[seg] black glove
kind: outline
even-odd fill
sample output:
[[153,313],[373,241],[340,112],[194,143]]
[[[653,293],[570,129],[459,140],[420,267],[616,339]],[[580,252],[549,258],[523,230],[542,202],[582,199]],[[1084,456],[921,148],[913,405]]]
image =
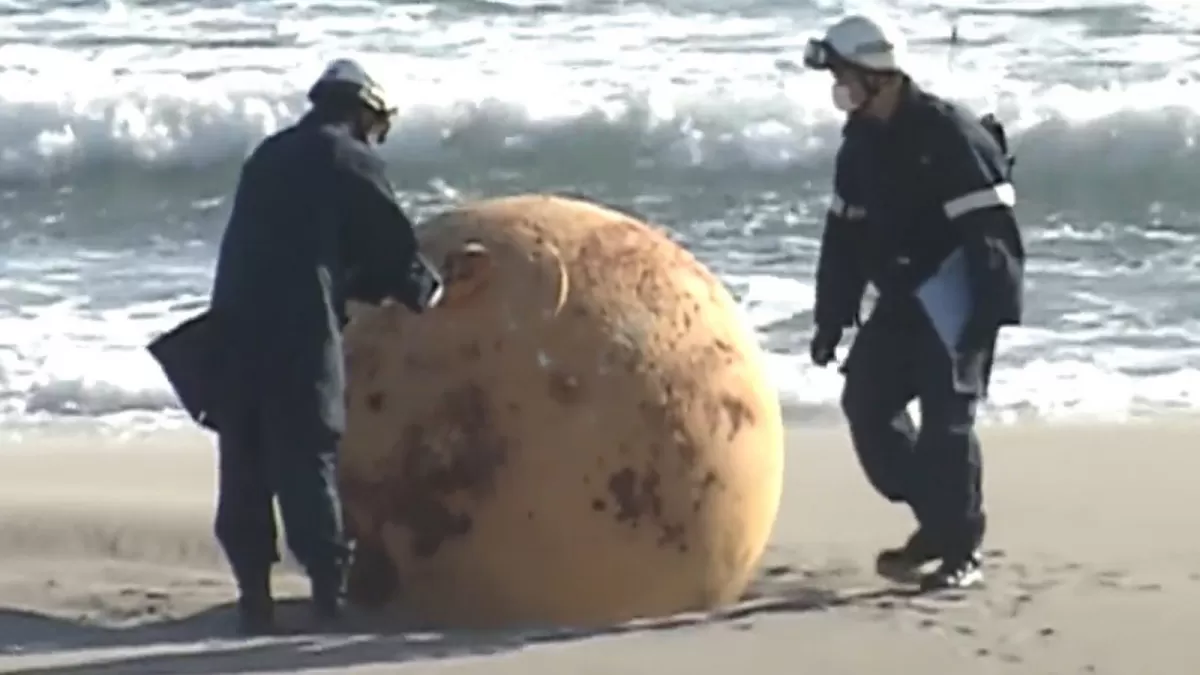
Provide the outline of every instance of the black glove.
[[819,367],[824,367],[834,360],[837,347],[843,336],[843,327],[824,327],[818,326],[810,344],[810,355],[813,363]]
[[411,261],[408,277],[409,287],[404,297],[404,302],[413,313],[422,313],[437,306],[442,298],[445,284],[441,274],[433,264],[421,254],[416,254]]

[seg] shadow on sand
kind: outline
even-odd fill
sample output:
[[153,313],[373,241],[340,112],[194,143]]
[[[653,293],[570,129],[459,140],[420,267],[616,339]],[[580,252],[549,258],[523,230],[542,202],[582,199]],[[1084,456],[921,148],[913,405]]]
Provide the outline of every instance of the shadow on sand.
[[[894,588],[841,592],[780,580],[765,587],[760,584],[740,602],[715,613],[682,615],[661,619],[633,622],[599,630],[544,629],[523,631],[419,632],[395,626],[385,627],[365,616],[350,616],[339,629],[317,632],[306,622],[307,609],[301,601],[282,602],[278,613],[284,635],[261,638],[239,638],[232,632],[234,617],[232,605],[223,605],[185,618],[125,628],[103,628],[21,611],[0,611],[0,672],[19,672],[28,675],[195,675],[230,672],[249,673],[379,665],[518,651],[529,646],[648,631],[658,631],[732,621],[742,625],[760,615],[820,611],[845,606],[899,599],[915,595],[912,591]],[[59,661],[53,665],[16,664],[10,661],[33,656],[42,661]]]

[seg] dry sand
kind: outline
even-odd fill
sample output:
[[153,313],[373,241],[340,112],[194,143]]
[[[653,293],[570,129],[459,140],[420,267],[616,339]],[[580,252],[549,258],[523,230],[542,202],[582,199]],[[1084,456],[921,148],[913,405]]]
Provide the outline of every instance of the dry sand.
[[[367,631],[248,640],[230,636],[231,588],[209,531],[214,470],[210,440],[198,432],[163,434],[122,442],[63,436],[34,439],[0,448],[0,672],[97,674],[278,672],[387,673],[410,670],[433,673],[632,675],[663,672],[784,674],[961,673],[1194,675],[1200,666],[1200,423],[998,429],[985,432],[990,520],[986,588],[925,598],[911,595],[871,574],[875,550],[902,541],[911,525],[907,512],[879,500],[865,485],[842,431],[794,431],[790,434],[785,496],[773,543],[752,599],[719,616],[683,618],[589,635],[543,633],[518,635],[383,635]],[[278,585],[286,592],[303,592],[302,579],[284,569]]]

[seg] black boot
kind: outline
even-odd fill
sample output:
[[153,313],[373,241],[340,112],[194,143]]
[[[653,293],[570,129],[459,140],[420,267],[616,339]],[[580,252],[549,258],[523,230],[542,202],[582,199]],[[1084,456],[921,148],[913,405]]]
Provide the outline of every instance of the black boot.
[[977,553],[964,556],[947,557],[937,570],[923,577],[920,581],[920,590],[929,592],[942,590],[965,589],[980,585],[984,579],[981,556]]
[[914,583],[919,581],[921,567],[942,558],[939,548],[926,528],[918,528],[902,547],[882,550],[876,558],[876,571],[881,576],[900,583]]
[[920,578],[921,590],[928,591],[969,588],[982,584],[984,576],[980,550],[986,529],[986,515],[982,515],[955,530],[951,540],[951,545],[942,559],[942,563],[937,570]]
[[340,619],[343,613],[345,590],[346,566],[341,563],[330,567],[317,570],[310,572],[312,603],[314,613],[319,623],[332,623]]
[[270,583],[270,577],[269,573],[257,573],[249,577],[239,580],[238,617],[238,629],[241,634],[248,636],[270,634],[276,631],[273,600]]

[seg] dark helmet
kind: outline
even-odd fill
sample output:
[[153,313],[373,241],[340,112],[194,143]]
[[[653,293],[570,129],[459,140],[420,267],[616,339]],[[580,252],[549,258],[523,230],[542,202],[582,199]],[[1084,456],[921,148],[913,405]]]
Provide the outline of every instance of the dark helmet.
[[357,103],[382,116],[389,117],[395,113],[395,108],[389,106],[382,88],[365,70],[356,60],[342,58],[331,61],[308,92],[308,98],[315,106],[328,105],[340,106]]

